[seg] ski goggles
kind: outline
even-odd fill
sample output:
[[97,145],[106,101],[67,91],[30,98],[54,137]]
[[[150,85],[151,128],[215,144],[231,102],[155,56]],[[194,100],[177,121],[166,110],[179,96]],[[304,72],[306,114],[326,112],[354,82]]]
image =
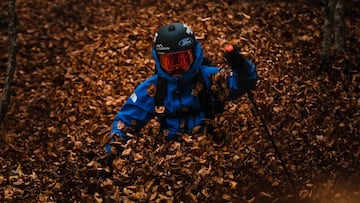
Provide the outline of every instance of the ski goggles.
[[190,67],[194,60],[193,50],[189,49],[191,50],[187,50],[171,53],[158,54],[161,67],[168,73],[171,75],[180,75],[188,71]]

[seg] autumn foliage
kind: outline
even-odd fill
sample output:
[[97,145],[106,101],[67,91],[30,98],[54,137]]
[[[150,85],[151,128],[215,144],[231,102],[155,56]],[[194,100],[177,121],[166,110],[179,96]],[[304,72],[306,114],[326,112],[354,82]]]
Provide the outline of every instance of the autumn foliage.
[[[31,1],[18,0],[16,8],[19,47],[9,110],[0,128],[0,202],[157,202],[355,202],[360,201],[359,159],[359,75],[355,70],[359,69],[360,23],[358,1],[348,1],[346,48],[347,54],[336,58],[331,70],[321,71],[319,55],[323,14],[319,6],[308,1],[207,1],[203,0],[191,1],[124,0],[118,1],[35,0]],[[226,105],[226,112],[211,120],[222,139],[217,139],[206,134],[185,135],[181,142],[167,142],[157,134],[159,126],[154,119],[127,143],[122,154],[114,160],[114,170],[112,178],[106,175],[106,170],[97,161],[103,154],[103,137],[108,134],[112,120],[118,110],[139,83],[154,73],[154,65],[150,51],[155,30],[161,25],[175,21],[185,22],[192,27],[201,43],[207,57],[216,65],[227,68],[222,57],[224,43],[238,44],[243,54],[256,64],[260,78],[254,93],[254,97],[277,145],[295,186],[295,192],[290,189],[286,177],[262,124],[246,95]],[[8,55],[7,1],[0,1],[0,81],[3,82]]]

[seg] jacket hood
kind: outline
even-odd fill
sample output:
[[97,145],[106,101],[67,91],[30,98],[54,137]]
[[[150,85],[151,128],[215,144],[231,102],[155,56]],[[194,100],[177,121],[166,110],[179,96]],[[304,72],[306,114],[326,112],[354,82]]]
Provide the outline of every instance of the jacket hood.
[[204,58],[203,51],[200,42],[197,41],[196,43],[195,54],[195,59],[189,70],[181,76],[172,76],[170,75],[161,68],[160,63],[158,57],[154,48],[152,48],[152,54],[155,61],[155,68],[158,75],[163,78],[169,81],[179,81],[177,80],[185,81],[192,80],[192,79],[198,72],[201,66],[201,64]]

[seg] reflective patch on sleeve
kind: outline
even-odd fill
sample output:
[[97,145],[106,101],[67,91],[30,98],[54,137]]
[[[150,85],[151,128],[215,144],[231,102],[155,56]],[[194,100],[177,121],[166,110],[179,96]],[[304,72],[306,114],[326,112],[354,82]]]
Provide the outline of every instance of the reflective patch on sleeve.
[[136,103],[137,99],[137,96],[134,92],[130,97],[130,99],[134,102],[132,103]]

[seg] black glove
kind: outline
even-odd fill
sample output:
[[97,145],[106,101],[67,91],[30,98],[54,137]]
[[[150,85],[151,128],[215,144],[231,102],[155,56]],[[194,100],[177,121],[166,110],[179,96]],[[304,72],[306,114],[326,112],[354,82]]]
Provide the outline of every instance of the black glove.
[[224,57],[231,68],[234,72],[238,74],[238,83],[241,83],[243,87],[246,92],[250,92],[250,90],[254,89],[256,85],[256,79],[247,79],[247,78],[249,74],[252,70],[252,68],[249,62],[241,55],[240,50],[237,46],[229,45],[225,47],[225,50]]
[[103,157],[101,157],[96,161],[101,165],[101,169],[103,170],[98,170],[99,175],[104,178],[111,178],[113,173],[113,161],[115,157],[115,155],[111,154],[107,155]]
[[238,47],[231,45],[227,45],[225,48],[225,50],[224,57],[229,65],[233,71],[241,75],[241,74],[245,73],[249,73],[251,69],[250,65],[248,63],[245,58],[241,55],[240,50]]

